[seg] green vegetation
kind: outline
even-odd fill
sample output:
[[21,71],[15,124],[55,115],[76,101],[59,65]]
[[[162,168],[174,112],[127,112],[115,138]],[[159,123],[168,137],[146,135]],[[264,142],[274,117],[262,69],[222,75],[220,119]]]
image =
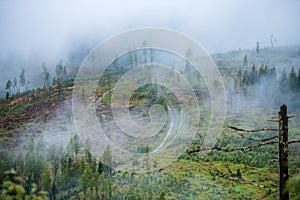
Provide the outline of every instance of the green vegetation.
[[[159,198],[174,199],[180,198],[193,199],[197,198],[201,195],[201,199],[208,199],[213,198],[217,199],[234,197],[242,199],[246,197],[252,199],[261,198],[270,194],[267,198],[272,198],[276,197],[276,192],[277,172],[271,172],[267,166],[261,167],[253,167],[243,164],[239,164],[232,162],[216,161],[210,158],[214,156],[207,156],[207,161],[193,161],[189,159],[180,159],[168,167],[157,172],[149,174],[133,174],[121,172],[116,172],[93,158],[87,149],[79,146],[79,153],[75,154],[78,147],[78,140],[76,136],[73,136],[65,150],[54,146],[47,150],[48,154],[43,158],[40,153],[39,144],[32,141],[28,144],[31,151],[24,155],[20,155],[15,159],[11,153],[1,153],[1,161],[10,161],[5,166],[1,165],[1,170],[9,171],[10,168],[16,168],[16,174],[21,175],[20,185],[15,189],[20,191],[21,195],[31,195],[32,191],[38,191],[42,189],[47,192],[49,199],[68,199],[73,198],[96,199],[118,199],[122,198],[137,199],[155,199]],[[111,159],[109,146],[99,160],[107,163]],[[2,183],[4,188],[8,183],[4,181]],[[5,181],[6,172],[1,179]],[[4,190],[3,193],[8,194]]]
[[[38,139],[37,135],[29,135],[20,149],[14,149],[19,143],[18,137],[22,137],[22,131],[30,125],[34,124],[38,127],[45,128],[48,122],[57,115],[63,115],[58,119],[66,118],[70,124],[72,117],[70,105],[58,114],[55,114],[57,106],[70,99],[73,87],[73,80],[69,78],[66,68],[61,62],[56,65],[54,83],[50,85],[50,75],[45,65],[43,65],[43,88],[35,89],[26,89],[25,69],[20,72],[19,80],[7,81],[6,88],[9,92],[8,97],[0,100],[0,132],[1,136],[0,161],[0,199],[7,199],[183,199],[275,199],[278,195],[278,144],[256,146],[268,140],[275,142],[277,133],[269,131],[254,133],[233,130],[225,127],[215,146],[215,150],[207,152],[203,155],[195,151],[200,149],[206,132],[200,127],[193,143],[179,159],[166,168],[161,169],[147,159],[142,164],[145,169],[156,169],[155,172],[140,174],[117,171],[113,168],[117,161],[113,160],[110,146],[106,146],[102,155],[97,158],[93,157],[89,145],[83,146],[78,136],[72,132],[68,142],[65,146],[60,146],[56,140],[47,146],[45,140]],[[288,75],[284,70],[279,81],[274,67],[269,68],[262,63],[258,71],[252,61],[253,57],[249,54],[244,55],[239,58],[240,64],[236,67],[229,68],[226,63],[226,55],[221,56],[221,61],[216,58],[218,66],[224,78],[226,87],[235,89],[231,107],[226,118],[226,125],[252,129],[263,128],[267,126],[267,120],[277,115],[278,108],[269,103],[268,108],[256,104],[251,98],[251,87],[261,84],[266,80],[276,82],[284,92],[298,92],[300,80],[300,68],[298,74],[293,67]],[[133,67],[142,64],[155,62],[155,50],[148,49],[137,53],[130,50],[128,60],[124,59],[114,61],[109,69],[105,72],[94,97],[86,97],[87,91],[82,90],[82,100],[89,99],[93,104],[96,98],[107,92],[97,106],[96,113],[100,120],[112,118],[110,112],[111,90],[120,76]],[[180,110],[180,105],[174,95],[166,88],[153,84],[148,84],[135,90],[130,99],[130,105],[129,109],[132,114],[141,113],[147,119],[149,107],[154,104],[160,104],[167,112],[169,104]],[[300,148],[295,142],[289,146],[289,166],[290,178],[289,187],[291,199],[299,199]],[[183,62],[183,68],[181,72],[192,81],[197,98],[201,99],[200,105],[207,99],[202,96],[207,95],[206,90],[196,81],[194,72],[188,62]],[[296,120],[291,120],[289,125],[289,140],[299,140],[299,115],[295,110]],[[152,144],[139,146],[134,144],[130,148],[135,152],[149,154],[153,148]],[[235,105],[236,97],[251,103],[241,106],[237,112]],[[201,118],[204,124],[209,122],[210,111],[202,111]],[[132,164],[133,173],[141,160],[133,159]],[[263,56],[265,52],[257,44],[256,54]],[[237,148],[254,146],[254,148],[236,150]],[[174,143],[175,147],[182,142],[178,140]],[[187,51],[187,57],[192,53]],[[127,68],[123,65],[126,61]],[[20,92],[20,86],[24,91]],[[163,131],[169,127],[163,127]]]

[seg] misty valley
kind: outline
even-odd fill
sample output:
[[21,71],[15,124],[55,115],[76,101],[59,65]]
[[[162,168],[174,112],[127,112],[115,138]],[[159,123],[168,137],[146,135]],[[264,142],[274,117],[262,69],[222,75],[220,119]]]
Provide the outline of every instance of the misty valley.
[[[280,134],[284,134],[280,119],[280,110],[283,104],[287,106],[288,134],[282,157],[288,154],[288,164],[282,167],[288,170],[288,179],[285,183],[283,193],[288,193],[290,199],[300,199],[300,46],[279,46],[230,51],[210,55],[222,77],[226,96],[226,116],[222,125],[222,130],[215,143],[207,148],[203,145],[209,135],[207,130],[210,126],[213,106],[205,77],[196,70],[189,58],[195,56],[190,49],[186,49],[185,59],[171,52],[160,49],[146,48],[128,49],[127,53],[117,56],[103,72],[98,68],[101,64],[101,58],[90,56],[84,61],[83,51],[80,62],[60,61],[55,65],[54,74],[46,63],[42,63],[38,75],[34,76],[27,74],[26,68],[21,68],[19,72],[7,78],[1,91],[0,108],[0,199],[173,199],[277,199],[280,191],[279,171],[278,166],[281,160],[279,147],[283,141]],[[114,143],[98,142],[100,128],[103,132],[103,140],[110,140]],[[78,73],[81,62],[88,63],[84,68],[84,76]],[[128,97],[121,91],[132,91]],[[187,82],[192,93],[186,89]],[[89,132],[85,135],[78,133],[83,131]],[[202,60],[200,56],[194,60]],[[197,119],[189,116],[196,115]]]

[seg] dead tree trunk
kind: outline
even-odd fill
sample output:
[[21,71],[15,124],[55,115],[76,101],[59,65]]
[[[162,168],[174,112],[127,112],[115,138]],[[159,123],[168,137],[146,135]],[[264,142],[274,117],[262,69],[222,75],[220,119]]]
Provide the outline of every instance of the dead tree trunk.
[[[289,179],[288,168],[288,144],[296,143],[300,143],[300,140],[288,141],[288,122],[289,118],[293,118],[295,116],[287,116],[287,106],[283,104],[280,108],[280,110],[278,113],[278,117],[273,117],[272,120],[267,120],[269,121],[279,123],[279,129],[270,128],[266,128],[255,130],[247,130],[231,126],[227,127],[237,131],[247,132],[274,131],[279,131],[278,136],[278,142],[273,140],[277,136],[259,140],[251,138],[247,138],[250,140],[262,141],[257,145],[252,145],[244,147],[228,148],[224,148],[216,146],[209,148],[200,148],[193,150],[187,152],[190,154],[197,152],[208,150],[214,150],[228,152],[236,151],[236,150],[240,151],[252,150],[260,147],[266,145],[278,144],[278,165],[279,183],[279,187],[278,196],[280,200],[289,200],[289,191],[287,187],[288,177]],[[241,133],[240,136],[245,137]]]
[[280,112],[278,113],[279,123],[279,159],[279,164],[278,168],[279,172],[279,199],[282,200],[289,200],[289,192],[286,188],[287,183],[288,179],[288,121],[287,110],[287,106],[283,104],[280,108]]

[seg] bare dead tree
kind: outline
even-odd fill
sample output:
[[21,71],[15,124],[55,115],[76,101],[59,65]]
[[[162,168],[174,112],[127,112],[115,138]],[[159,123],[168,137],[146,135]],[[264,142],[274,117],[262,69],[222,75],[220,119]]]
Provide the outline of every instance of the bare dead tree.
[[[286,190],[286,186],[288,179],[288,145],[295,143],[300,143],[300,139],[296,140],[288,141],[288,119],[289,119],[295,116],[287,116],[287,106],[283,104],[280,108],[280,110],[277,117],[273,117],[272,120],[267,120],[273,122],[279,122],[279,128],[265,128],[254,130],[248,130],[232,126],[227,127],[237,132],[237,135],[249,140],[261,142],[255,145],[253,145],[229,148],[220,147],[216,146],[216,145],[210,148],[202,148],[201,146],[197,146],[193,149],[187,151],[187,154],[193,154],[198,153],[202,151],[211,151],[213,150],[227,152],[240,151],[244,152],[245,151],[250,151],[258,148],[262,146],[269,145],[278,144],[278,160],[279,166],[278,164],[279,182],[279,200],[289,200],[289,193],[287,189]],[[279,131],[278,135],[267,138],[255,138],[246,136],[240,132],[253,133],[260,132],[263,131]],[[214,168],[217,173],[224,177],[224,174]],[[277,141],[273,140],[277,138],[279,139]]]

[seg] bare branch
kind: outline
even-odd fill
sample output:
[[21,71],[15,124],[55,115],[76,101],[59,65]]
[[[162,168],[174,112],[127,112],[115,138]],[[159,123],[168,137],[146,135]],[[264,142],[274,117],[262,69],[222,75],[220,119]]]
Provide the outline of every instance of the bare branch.
[[278,141],[270,141],[268,142],[263,142],[257,145],[252,145],[244,147],[228,148],[223,148],[215,146],[211,148],[200,148],[188,151],[186,152],[189,154],[190,154],[203,151],[209,151],[214,150],[226,152],[241,151],[243,151],[252,150],[265,145],[269,145],[278,143]]
[[300,140],[292,140],[294,141],[289,141],[288,144],[299,143],[300,143]]
[[[246,151],[255,149],[259,147],[267,145],[276,144],[279,142],[277,141],[267,141],[269,142],[261,141],[263,142],[257,145],[252,145],[244,147],[228,148],[223,148],[215,146],[211,148],[200,148],[188,151],[186,152],[189,154],[191,154],[203,151],[209,151],[214,150],[226,152],[241,151]],[[299,143],[300,143],[300,140],[292,140],[294,141],[289,141],[288,144]]]
[[263,139],[257,138],[245,137],[245,135],[241,133],[238,133],[238,135],[244,138],[249,140],[256,141],[265,142],[273,139],[278,138],[278,136],[274,136],[269,138],[261,138]]
[[272,128],[265,128],[254,130],[247,130],[231,126],[226,126],[229,128],[230,128],[234,130],[246,132],[253,132],[268,131],[278,131],[278,129]]
[[[272,119],[271,120],[267,120],[267,121],[272,122],[278,122],[281,120],[277,117],[272,117]],[[291,115],[293,116],[287,116],[288,119],[295,117],[295,115]]]

